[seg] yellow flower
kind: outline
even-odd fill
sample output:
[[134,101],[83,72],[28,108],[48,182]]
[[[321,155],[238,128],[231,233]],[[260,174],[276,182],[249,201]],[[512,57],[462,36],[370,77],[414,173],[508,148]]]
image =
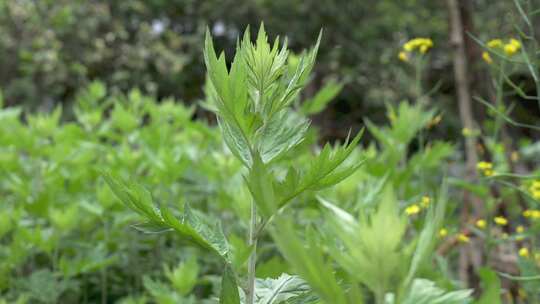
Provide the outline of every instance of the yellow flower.
[[420,208],[417,204],[413,204],[411,205],[405,209],[405,213],[410,216],[416,214],[420,212]]
[[519,250],[518,254],[519,252],[519,256],[523,257],[527,257],[529,256],[529,252],[528,248],[524,247],[523,247]]
[[502,47],[503,44],[501,39],[493,39],[491,40],[487,43],[487,46],[490,48],[498,48]]
[[484,219],[480,219],[475,222],[477,223],[475,223],[478,228],[483,229],[486,227],[487,223]]
[[441,228],[439,231],[439,236],[444,238],[445,237],[447,236],[448,232],[449,231],[445,228]]
[[493,164],[489,162],[482,161],[477,164],[477,169],[481,171],[482,171],[483,175],[488,177],[493,175],[494,173],[493,168]]
[[462,135],[466,137],[471,136],[473,133],[470,129],[465,127],[465,128],[462,129]]
[[516,46],[518,49],[521,48],[521,42],[519,40],[512,38],[509,40],[509,44]]
[[407,52],[410,52],[414,50],[415,47],[410,41],[408,42],[403,45],[403,49]]
[[521,48],[521,44],[518,40],[511,38],[508,43],[504,45],[504,51],[507,55],[511,56],[518,52]]
[[400,60],[404,62],[408,62],[409,61],[409,57],[407,53],[403,51],[402,51],[398,53],[398,56],[399,60]]
[[403,45],[403,49],[407,52],[411,52],[417,49],[418,49],[420,53],[425,54],[432,46],[433,48],[433,42],[431,39],[427,38],[415,38],[408,41],[408,42]]
[[501,238],[504,239],[508,239],[508,234],[506,233],[502,233]]
[[540,200],[540,180],[534,180],[529,189],[531,195],[534,199],[539,200]]
[[485,51],[482,54],[482,58],[486,63],[491,64],[493,63],[493,61],[489,53]]
[[424,208],[428,208],[431,202],[431,198],[428,196],[423,196],[421,200],[421,206]]
[[525,230],[524,226],[520,225],[516,227],[516,233],[523,233]]
[[504,226],[508,224],[508,220],[504,217],[500,216],[494,218],[494,221],[497,225]]
[[507,55],[511,56],[518,52],[520,48],[514,44],[509,44],[511,43],[504,45],[504,51]]
[[457,240],[460,242],[464,243],[468,243],[470,240],[470,239],[465,233],[461,233],[457,235]]
[[526,218],[539,219],[540,217],[540,210],[536,210],[526,209],[528,210],[523,211],[522,215]]
[[482,161],[478,163],[477,164],[477,169],[482,170],[488,170],[493,168],[493,167],[492,163],[483,161]]

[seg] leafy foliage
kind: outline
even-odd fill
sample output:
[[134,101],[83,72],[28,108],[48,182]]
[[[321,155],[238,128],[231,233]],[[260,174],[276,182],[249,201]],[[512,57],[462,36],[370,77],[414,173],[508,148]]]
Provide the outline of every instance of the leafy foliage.
[[153,205],[151,194],[141,186],[133,182],[126,182],[114,177],[109,174],[104,174],[104,178],[115,194],[126,206],[134,210],[148,219],[150,223],[162,227],[172,229],[184,238],[212,251],[226,259],[229,251],[228,245],[219,225],[217,224],[212,228],[206,225],[203,220],[190,210],[189,205],[184,205],[184,211],[180,218],[177,218],[169,208],[163,205],[158,208]]
[[470,303],[471,299],[470,298],[471,291],[467,290],[450,292],[446,292],[441,289],[436,287],[434,283],[427,280],[419,279],[412,282],[411,291],[402,303],[407,304],[419,303],[420,304],[436,303],[445,304],[455,304]]

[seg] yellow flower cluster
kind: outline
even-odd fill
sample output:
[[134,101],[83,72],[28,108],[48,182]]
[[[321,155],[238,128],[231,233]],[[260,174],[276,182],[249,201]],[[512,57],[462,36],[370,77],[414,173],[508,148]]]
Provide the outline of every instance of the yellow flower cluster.
[[477,164],[477,168],[484,176],[488,177],[493,175],[494,173],[493,168],[493,164],[489,162],[482,161]]
[[501,49],[506,55],[511,56],[517,53],[521,48],[521,42],[516,39],[513,38],[509,39],[507,43],[504,43],[503,40],[499,39],[493,39],[489,41],[488,40],[487,46],[491,49]]
[[398,57],[401,61],[408,62],[410,58],[410,53],[416,50],[417,50],[422,54],[424,54],[428,52],[430,48],[432,48],[434,44],[432,40],[428,38],[415,38],[410,40],[403,45],[403,50],[398,53]]
[[487,226],[487,222],[483,219],[478,219],[480,220],[477,220],[475,224],[479,229],[483,229]]
[[519,253],[518,251],[519,256],[523,257],[527,257],[529,256],[529,252],[528,248],[524,247],[522,247],[521,249],[520,247]]
[[411,205],[405,209],[405,213],[410,216],[410,215],[414,215],[420,212],[421,210],[421,209],[417,204],[413,204]]
[[428,208],[431,202],[431,198],[428,196],[423,196],[420,201],[419,203],[412,204],[405,208],[405,213],[410,216],[417,214],[424,208],[424,209]]
[[512,38],[509,43],[505,44],[503,50],[504,48],[504,51],[507,55],[511,56],[518,52],[521,48],[521,43],[517,40]]
[[498,48],[502,48],[503,46],[503,41],[500,39],[493,39],[489,41],[488,41],[487,45],[488,47],[493,49]]
[[493,63],[493,59],[492,59],[490,54],[488,52],[484,51],[482,54],[482,58],[485,62],[489,64]]
[[400,60],[404,62],[408,62],[409,61],[409,57],[408,53],[404,51],[400,51],[398,54],[398,56],[399,60]]
[[439,231],[439,236],[443,238],[447,236],[448,234],[448,230],[445,228],[441,228]]
[[457,235],[457,240],[460,242],[465,243],[469,243],[470,239],[465,233],[461,233]]
[[536,219],[540,219],[540,210],[528,209],[524,211],[523,211],[522,215],[526,218]]
[[508,224],[508,220],[504,217],[500,216],[494,218],[494,221],[497,225],[504,226]]
[[408,41],[408,42],[403,45],[403,49],[407,52],[411,52],[417,49],[421,52],[419,53],[425,54],[429,49],[433,47],[433,42],[431,39],[427,38],[415,38]]
[[420,203],[423,208],[428,208],[431,202],[431,198],[428,196],[423,196],[421,200],[421,203]]
[[[500,39],[493,39],[487,42],[487,48],[495,50],[501,50],[508,56],[512,56],[518,52],[521,48],[521,42],[516,39],[512,38],[506,43]],[[491,64],[493,63],[493,59],[488,51],[484,51],[482,54],[482,58],[486,63]]]
[[540,200],[540,180],[534,180],[529,189],[531,196],[536,200]]

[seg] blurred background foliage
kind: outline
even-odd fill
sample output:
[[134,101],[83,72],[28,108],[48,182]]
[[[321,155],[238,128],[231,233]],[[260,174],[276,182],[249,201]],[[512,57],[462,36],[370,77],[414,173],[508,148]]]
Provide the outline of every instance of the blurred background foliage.
[[[23,105],[28,109],[51,110],[57,103],[65,106],[64,116],[72,113],[70,107],[77,89],[94,80],[101,80],[112,91],[126,92],[133,87],[157,98],[174,97],[190,103],[202,98],[204,72],[201,53],[203,32],[208,25],[216,40],[216,47],[232,54],[238,33],[250,24],[253,32],[263,20],[271,36],[285,33],[293,50],[299,51],[309,46],[322,28],[324,32],[314,78],[307,91],[309,96],[329,80],[338,80],[345,85],[332,105],[314,120],[323,128],[323,136],[333,138],[345,136],[351,125],[359,124],[368,113],[374,121],[383,121],[386,103],[393,103],[413,96],[405,70],[391,67],[400,64],[396,55],[402,43],[415,36],[432,38],[436,45],[425,76],[428,86],[437,88],[435,96],[440,108],[452,113],[456,109],[452,99],[453,85],[451,60],[449,56],[447,10],[444,1],[418,0],[395,1],[301,0],[274,0],[270,1],[232,0],[161,0],[91,1],[73,0],[13,1],[1,0],[0,5],[0,82],[7,105]],[[513,9],[511,1],[498,1],[472,0],[475,35],[485,39],[494,35],[500,36],[512,31],[513,25],[510,13]],[[459,132],[459,123],[453,114],[447,116],[444,132]]]

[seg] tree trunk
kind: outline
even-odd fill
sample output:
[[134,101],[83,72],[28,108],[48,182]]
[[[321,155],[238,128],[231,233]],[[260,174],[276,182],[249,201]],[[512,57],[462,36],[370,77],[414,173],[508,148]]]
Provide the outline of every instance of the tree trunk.
[[[467,54],[465,42],[464,22],[463,17],[462,10],[467,8],[463,0],[447,0],[447,4],[449,13],[450,43],[453,49],[453,63],[456,92],[460,119],[462,123],[462,127],[473,131],[476,127],[474,119],[472,107],[472,102],[468,76],[468,69]],[[469,273],[481,265],[481,248],[473,241],[470,246],[462,246],[460,250],[459,269],[460,280],[474,286]],[[478,158],[476,151],[476,140],[474,136],[465,136],[465,162],[466,166],[465,179],[470,182],[474,181],[477,177],[476,172],[476,165]],[[478,218],[484,213],[482,204],[480,200],[467,191],[464,194],[463,207],[461,211],[462,226],[472,219]]]

